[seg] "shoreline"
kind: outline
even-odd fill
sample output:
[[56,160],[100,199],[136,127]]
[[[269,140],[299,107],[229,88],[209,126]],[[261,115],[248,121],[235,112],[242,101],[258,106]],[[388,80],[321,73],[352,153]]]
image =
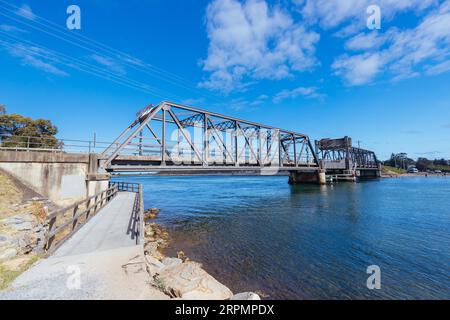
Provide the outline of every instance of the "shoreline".
[[147,271],[152,281],[151,285],[159,290],[171,299],[206,300],[261,300],[260,296],[253,292],[244,292],[235,294],[225,285],[221,283],[207,272],[203,268],[201,263],[191,260],[185,255],[183,251],[178,251],[177,257],[170,257],[165,254],[165,250],[168,246],[170,241],[170,237],[166,228],[158,224],[153,221],[159,213],[159,209],[153,208],[146,210],[144,222],[145,223],[144,240],[144,257]]
[[411,178],[418,177],[416,178],[422,177],[420,178],[435,177],[440,177],[445,178],[450,177],[450,174],[444,174],[424,173],[405,173],[401,174],[393,173],[385,173],[381,174],[380,178]]

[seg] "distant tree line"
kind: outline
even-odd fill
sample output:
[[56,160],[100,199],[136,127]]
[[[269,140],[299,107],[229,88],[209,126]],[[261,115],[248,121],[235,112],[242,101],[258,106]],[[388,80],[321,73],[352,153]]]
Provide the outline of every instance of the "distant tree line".
[[57,127],[49,120],[43,119],[33,119],[16,113],[10,114],[6,113],[6,105],[0,105],[0,141],[2,147],[12,147],[35,148],[49,148],[53,149],[61,146],[59,141],[55,136],[58,131]]
[[443,159],[437,159],[431,160],[424,157],[417,158],[417,161],[412,159],[408,157],[406,153],[399,153],[395,154],[393,153],[390,158],[390,159],[383,162],[384,165],[393,167],[407,170],[410,167],[414,166],[420,171],[434,170],[437,169],[444,171],[450,172],[450,160]]

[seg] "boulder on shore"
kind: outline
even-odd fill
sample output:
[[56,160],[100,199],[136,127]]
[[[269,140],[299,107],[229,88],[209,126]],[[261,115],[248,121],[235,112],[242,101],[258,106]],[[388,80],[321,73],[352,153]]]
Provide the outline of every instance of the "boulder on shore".
[[261,300],[261,299],[258,294],[251,292],[242,292],[244,293],[239,293],[234,295],[230,300]]
[[171,266],[178,265],[184,262],[181,259],[168,257],[164,257],[161,261],[164,265],[168,267]]
[[159,209],[155,208],[153,208],[146,210],[144,213],[144,218],[145,220],[150,219],[154,219],[159,213],[160,212]]
[[156,277],[158,281],[163,284],[165,292],[172,297],[193,300],[222,300],[229,299],[234,295],[227,287],[220,283],[203,269],[199,263],[189,261],[184,263],[166,267],[160,271],[162,272]]

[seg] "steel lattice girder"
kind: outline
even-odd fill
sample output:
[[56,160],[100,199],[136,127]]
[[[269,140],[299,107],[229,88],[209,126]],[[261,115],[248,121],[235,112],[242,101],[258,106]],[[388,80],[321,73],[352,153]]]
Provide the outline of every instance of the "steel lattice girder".
[[[378,166],[378,161],[376,155],[373,151],[368,150],[351,146],[351,143],[346,145],[342,143],[341,145],[333,143],[333,139],[323,139],[323,140],[316,142],[316,151],[320,156],[320,158],[324,160],[339,161],[349,159],[359,167],[363,167],[367,166],[374,167]],[[335,139],[339,142],[343,141],[343,139]],[[327,142],[329,144],[319,143],[323,141]]]
[[[162,102],[157,106],[145,111],[128,127],[122,133],[102,154],[102,166],[108,168],[117,157],[123,157],[126,151],[135,147],[139,148],[139,155],[143,155],[148,149],[156,147],[145,143],[146,139],[153,139],[157,142],[160,150],[161,164],[170,159],[171,153],[167,149],[166,124],[175,124],[187,142],[197,161],[204,166],[208,166],[209,149],[211,137],[221,147],[226,160],[231,160],[237,166],[241,164],[240,156],[245,148],[249,151],[260,166],[264,166],[266,162],[273,163],[275,154],[279,154],[279,166],[292,165],[291,156],[291,146],[294,145],[294,166],[298,166],[301,162],[302,152],[305,150],[307,166],[318,167],[319,163],[308,136],[290,131],[256,123],[178,104],[169,102]],[[189,127],[195,127],[202,128],[203,134],[203,142],[201,147],[189,138],[189,133],[184,131]],[[160,137],[152,128],[153,121],[158,121],[162,123]],[[232,137],[231,145],[227,144],[223,139],[222,134]],[[243,148],[238,141],[238,137],[243,137],[245,141]],[[144,135],[143,130],[151,131],[151,138]],[[180,111],[189,115],[180,118]],[[301,148],[300,154],[296,148],[297,143]],[[132,143],[133,139],[139,139],[138,143]],[[255,149],[252,147],[255,140]],[[287,164],[282,161],[288,160]]]

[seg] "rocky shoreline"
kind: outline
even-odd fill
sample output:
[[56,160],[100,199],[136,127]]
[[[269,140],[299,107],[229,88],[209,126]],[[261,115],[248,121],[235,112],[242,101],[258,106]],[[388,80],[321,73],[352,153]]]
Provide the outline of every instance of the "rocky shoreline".
[[190,260],[182,251],[178,252],[177,257],[165,257],[164,250],[169,245],[169,234],[166,229],[151,221],[160,213],[158,209],[152,208],[145,212],[144,254],[147,272],[152,280],[152,285],[168,296],[173,299],[206,300],[260,300],[260,298],[256,293],[248,292],[233,294],[231,290],[223,284],[218,281],[204,270],[201,264]]

